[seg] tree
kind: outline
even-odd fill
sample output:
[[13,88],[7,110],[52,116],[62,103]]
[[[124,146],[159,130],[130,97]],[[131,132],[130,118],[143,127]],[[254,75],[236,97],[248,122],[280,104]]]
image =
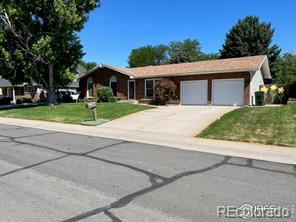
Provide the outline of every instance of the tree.
[[168,45],[163,44],[155,46],[149,45],[142,47],[137,48],[132,50],[129,56],[128,63],[130,67],[140,67],[152,65],[158,65],[178,63],[187,62],[207,60],[219,59],[220,55],[217,53],[211,53],[207,54],[202,52],[201,51],[200,43],[196,40],[187,39],[183,41],[173,41]]
[[274,32],[274,28],[271,27],[271,23],[261,22],[259,21],[259,17],[255,16],[248,16],[243,19],[239,19],[238,21],[230,30],[226,35],[225,43],[223,45],[221,51],[220,49],[221,58],[228,58],[248,56],[263,55],[267,55],[270,63],[272,75],[274,78],[274,72],[273,67],[280,54],[279,46],[275,44],[271,46],[273,36]]
[[55,87],[67,87],[67,85],[73,81],[77,75],[75,71],[71,71],[70,69],[66,69],[64,72],[59,75],[55,75],[54,82]]
[[296,54],[290,53],[285,53],[282,58],[278,59],[277,63],[276,63],[274,68],[275,74],[275,80],[273,80],[277,83],[285,84],[287,83],[292,84],[296,82]]
[[93,68],[97,66],[97,63],[95,62],[89,62],[81,61],[80,64],[84,67],[85,67],[87,71],[88,71]]
[[150,45],[145,45],[147,46],[137,48],[132,50],[129,56],[128,61],[129,67],[140,67],[152,65],[158,65],[165,64],[167,61],[167,46],[163,45],[154,46]]
[[169,45],[169,49],[168,53],[170,58],[168,62],[172,64],[177,63],[181,63],[188,62],[197,61],[198,59],[202,54],[200,45],[199,41],[195,40],[187,39],[183,41],[172,41]]
[[216,60],[220,58],[220,54],[218,53],[211,53],[205,54],[207,53],[202,53],[200,56],[199,54],[198,61],[212,60]]
[[139,67],[152,65],[154,63],[153,58],[153,46],[149,45],[146,46],[137,48],[132,50],[129,56],[128,61],[129,67]]
[[74,1],[58,0],[47,1],[41,0],[30,0],[25,1],[9,0],[1,3],[0,10],[0,68],[4,70],[3,77],[16,84],[24,81],[31,82],[33,81],[48,89],[49,95],[49,102],[55,103],[54,84],[58,84],[58,81],[64,81],[69,78],[63,78],[68,75],[66,70],[74,71],[83,54],[82,47],[77,34],[82,28],[87,19],[87,14],[92,10],[99,5],[99,0],[78,0]]
[[160,65],[167,64],[168,60],[168,46],[167,46],[163,44],[159,45],[152,47],[154,48],[153,55],[154,53],[153,60],[153,65]]

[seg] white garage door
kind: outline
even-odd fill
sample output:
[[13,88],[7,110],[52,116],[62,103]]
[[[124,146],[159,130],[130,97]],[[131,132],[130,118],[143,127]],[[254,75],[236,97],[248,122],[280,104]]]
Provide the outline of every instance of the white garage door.
[[207,80],[201,80],[199,81],[181,81],[181,104],[186,105],[203,105],[207,104],[207,91],[208,85]]
[[213,80],[212,85],[212,104],[215,105],[224,105],[239,106],[243,105],[244,89],[244,79],[223,79],[219,80]]

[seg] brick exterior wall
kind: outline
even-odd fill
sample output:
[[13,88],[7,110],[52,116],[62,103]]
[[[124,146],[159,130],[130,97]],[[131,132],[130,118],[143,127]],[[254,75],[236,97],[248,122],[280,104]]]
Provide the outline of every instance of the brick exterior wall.
[[[250,87],[250,72],[243,72],[241,73],[229,73],[209,74],[197,75],[168,77],[168,79],[174,81],[177,86],[176,97],[176,101],[173,103],[180,103],[180,81],[201,80],[208,80],[208,104],[211,104],[212,96],[212,79],[221,79],[244,78],[244,105],[249,105]],[[124,100],[128,98],[127,94],[128,92],[127,85],[129,77],[120,73],[104,68],[97,70],[90,75],[81,79],[80,82],[81,96],[82,98],[86,97],[86,84],[88,77],[92,76],[94,83],[94,94],[95,99],[97,98],[96,91],[99,87],[104,86],[109,86],[109,80],[112,75],[116,76],[117,78],[118,97]],[[144,99],[145,79],[136,79],[136,99],[139,100]]]
[[85,98],[86,96],[87,84],[87,80],[90,76],[93,80],[93,94],[94,100],[97,100],[97,89],[103,86],[108,86],[109,88],[109,81],[111,76],[115,76],[117,79],[117,96],[118,98],[123,100],[127,100],[129,98],[127,97],[128,91],[127,86],[129,77],[125,75],[109,69],[105,68],[100,68],[102,69],[98,69],[92,73],[92,74],[85,77],[80,80],[80,85],[81,95],[80,93],[81,98]]
[[177,95],[177,100],[180,101],[180,83],[181,81],[196,80],[208,80],[208,104],[211,104],[212,96],[212,80],[215,79],[225,79],[240,78],[244,78],[244,105],[249,105],[250,87],[250,73],[246,72],[247,73],[226,73],[220,74],[222,73],[216,74],[198,75],[192,76],[172,77],[168,78],[175,82],[177,86],[176,97]]
[[[179,103],[180,101],[180,91],[181,81],[200,80],[208,80],[208,104],[211,104],[212,96],[212,80],[215,79],[224,79],[243,78],[244,80],[244,105],[249,105],[250,87],[250,74],[249,72],[246,72],[242,73],[229,73],[209,74],[199,75],[181,76],[169,77],[168,79],[172,80],[177,85],[176,96],[176,101],[173,101],[173,103]],[[140,100],[144,98],[145,80],[146,79],[137,79],[136,82],[136,96],[137,100]]]

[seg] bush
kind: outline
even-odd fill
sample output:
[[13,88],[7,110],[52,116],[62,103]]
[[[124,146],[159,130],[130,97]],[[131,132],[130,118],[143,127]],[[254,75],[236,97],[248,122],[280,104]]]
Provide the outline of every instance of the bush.
[[10,105],[10,103],[12,100],[12,98],[8,97],[4,97],[0,98],[0,105]]
[[118,99],[114,96],[113,96],[109,98],[108,102],[113,103],[111,102],[116,102],[117,100]]
[[27,98],[23,97],[24,98],[20,98],[16,100],[16,104],[30,103],[34,103],[33,102],[31,98]]
[[156,84],[155,89],[155,97],[151,102],[152,104],[157,105],[166,105],[167,103],[175,98],[175,93],[177,88],[176,84],[172,81],[168,79],[162,79]]
[[109,87],[102,87],[97,90],[98,100],[98,102],[114,102],[116,101],[116,97],[113,94],[113,92],[111,88]]

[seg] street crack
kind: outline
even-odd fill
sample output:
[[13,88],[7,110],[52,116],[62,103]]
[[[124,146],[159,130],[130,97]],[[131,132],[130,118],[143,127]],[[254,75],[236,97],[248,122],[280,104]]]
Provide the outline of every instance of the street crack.
[[109,217],[112,221],[113,222],[123,222],[121,220],[109,211],[108,210],[104,210],[106,211],[103,211],[105,215]]
[[213,170],[225,164],[230,158],[231,157],[225,157],[222,161],[207,167],[197,170],[187,171],[180,173],[168,178],[160,183],[154,184],[150,186],[127,195],[112,203],[111,204],[104,207],[97,208],[84,213],[73,217],[63,221],[61,222],[74,222],[82,220],[89,217],[109,210],[112,209],[122,208],[126,206],[133,200],[138,197],[142,196],[146,194],[161,188],[178,180],[184,177],[203,173],[208,171]]

